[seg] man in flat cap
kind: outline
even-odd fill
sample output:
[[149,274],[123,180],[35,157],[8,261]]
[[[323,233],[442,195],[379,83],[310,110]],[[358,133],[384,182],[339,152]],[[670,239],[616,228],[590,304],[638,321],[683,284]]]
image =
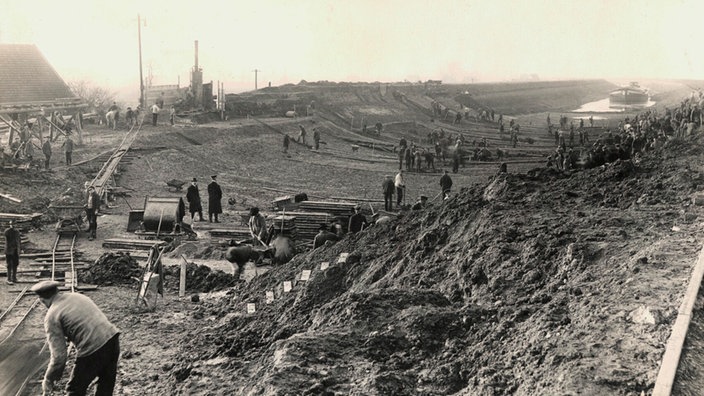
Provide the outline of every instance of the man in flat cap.
[[329,227],[325,224],[320,224],[319,231],[314,238],[314,244],[313,249],[317,248],[324,245],[328,241],[336,242],[340,240],[339,236],[329,230]]
[[9,221],[9,227],[4,231],[5,241],[5,251],[7,270],[7,283],[12,284],[17,281],[17,269],[19,265],[19,257],[21,250],[21,236],[19,231],[14,226],[14,221]]
[[90,298],[78,293],[60,293],[58,289],[59,283],[54,281],[41,281],[30,289],[37,294],[41,302],[48,308],[44,321],[44,325],[51,356],[42,384],[43,395],[51,394],[55,383],[62,377],[67,358],[67,340],[74,344],[77,354],[74,368],[66,388],[66,395],[85,395],[88,387],[94,379],[98,377],[96,395],[112,395],[116,379],[118,360],[120,352],[119,343],[119,331]]
[[202,207],[201,200],[197,183],[197,179],[194,177],[190,186],[188,187],[186,196],[189,206],[189,211],[191,215],[192,222],[196,220],[194,220],[195,213],[199,213],[199,221],[204,221],[202,213]]
[[212,181],[208,184],[207,192],[208,190],[208,210],[209,222],[213,222],[213,216],[215,223],[219,223],[218,214],[222,213],[222,207],[221,203],[222,193],[221,187],[219,185],[216,181],[216,175],[212,175],[211,178]]

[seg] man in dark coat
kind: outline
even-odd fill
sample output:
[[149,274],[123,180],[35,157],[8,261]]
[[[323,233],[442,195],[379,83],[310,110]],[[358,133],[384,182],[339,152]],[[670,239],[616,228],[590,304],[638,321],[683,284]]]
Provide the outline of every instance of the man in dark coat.
[[221,204],[222,192],[221,188],[216,181],[216,175],[211,176],[212,181],[208,186],[208,193],[209,199],[208,206],[209,222],[213,222],[213,216],[215,223],[219,223],[218,214],[222,213],[222,208]]
[[52,153],[50,138],[51,137],[46,137],[46,139],[42,146],[42,151],[45,157],[45,169],[49,169],[50,167],[50,160]]
[[382,185],[384,197],[385,207],[385,211],[391,211],[393,208],[393,196],[395,189],[394,181],[390,175],[387,175]]
[[89,240],[92,240],[96,238],[97,228],[97,216],[99,211],[100,203],[100,198],[99,194],[95,191],[95,187],[91,186],[88,187],[87,196],[87,200],[85,205],[85,209],[88,221],[89,227],[89,234],[90,232]]
[[194,219],[195,213],[199,213],[199,221],[204,221],[202,213],[202,209],[201,200],[197,183],[197,179],[193,178],[191,185],[188,187],[186,197],[189,204],[189,213],[190,211],[192,221],[196,221]]
[[360,211],[361,208],[358,205],[354,207],[355,214],[350,217],[348,225],[348,231],[351,233],[356,233],[362,231],[364,228],[369,226],[369,223],[364,215]]
[[19,257],[21,249],[21,238],[20,233],[14,226],[14,221],[9,221],[9,228],[4,232],[5,240],[5,252],[7,268],[7,283],[12,284],[17,281],[17,270],[19,263]]
[[325,224],[321,224],[319,228],[319,232],[314,238],[314,243],[313,250],[325,244],[325,242],[330,241],[335,242],[340,240],[339,236],[329,231],[329,227]]
[[443,175],[440,179],[440,183],[442,195],[443,200],[448,196],[451,189],[453,183],[451,178],[448,173],[447,170],[444,170]]

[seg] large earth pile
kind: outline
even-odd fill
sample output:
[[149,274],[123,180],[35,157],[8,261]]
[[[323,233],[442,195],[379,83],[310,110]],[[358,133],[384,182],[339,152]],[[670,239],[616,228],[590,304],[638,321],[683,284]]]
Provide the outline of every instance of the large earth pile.
[[[653,235],[693,219],[687,216],[692,194],[704,184],[704,172],[692,164],[701,147],[690,142],[671,142],[670,147],[635,161],[619,162],[569,175],[539,168],[525,175],[503,174],[486,184],[466,188],[442,206],[411,213],[396,223],[379,225],[327,248],[315,250],[233,289],[222,301],[206,304],[198,312],[217,323],[185,335],[180,360],[169,379],[169,393],[199,389],[207,393],[207,378],[230,375],[239,379],[218,384],[217,391],[234,394],[451,394],[457,392],[480,395],[531,394],[639,394],[652,388],[665,343],[676,315],[677,297],[685,281],[675,287],[666,301],[653,301],[647,280],[666,267],[649,245]],[[290,293],[281,292],[282,281],[295,281],[305,269],[313,270],[310,281],[297,281]],[[646,310],[656,319],[651,324],[637,319],[637,312]],[[345,264],[334,264],[342,251],[350,254]],[[265,301],[266,291],[274,291],[276,299],[268,305]],[[246,303],[256,303],[257,311],[247,315]],[[333,265],[322,272],[319,265],[326,260]]]

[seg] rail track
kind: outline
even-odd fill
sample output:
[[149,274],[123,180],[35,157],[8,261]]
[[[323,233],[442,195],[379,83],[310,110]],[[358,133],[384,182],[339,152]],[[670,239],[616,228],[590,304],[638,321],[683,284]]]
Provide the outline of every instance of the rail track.
[[[0,313],[0,395],[19,395],[24,394],[26,388],[34,383],[33,379],[37,373],[48,362],[48,356],[44,338],[42,311],[36,308],[41,304],[30,290],[30,285],[25,285],[10,292],[17,292],[16,298]],[[48,271],[40,271],[38,280],[66,280],[65,288],[73,292],[76,288],[76,267],[74,258],[77,233],[58,233],[51,252],[51,264]]]

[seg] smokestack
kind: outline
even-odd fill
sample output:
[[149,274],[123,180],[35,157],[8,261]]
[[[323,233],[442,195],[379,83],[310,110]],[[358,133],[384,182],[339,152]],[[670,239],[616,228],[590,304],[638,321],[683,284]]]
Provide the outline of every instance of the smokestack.
[[198,40],[195,40],[195,69],[197,72],[198,68]]

